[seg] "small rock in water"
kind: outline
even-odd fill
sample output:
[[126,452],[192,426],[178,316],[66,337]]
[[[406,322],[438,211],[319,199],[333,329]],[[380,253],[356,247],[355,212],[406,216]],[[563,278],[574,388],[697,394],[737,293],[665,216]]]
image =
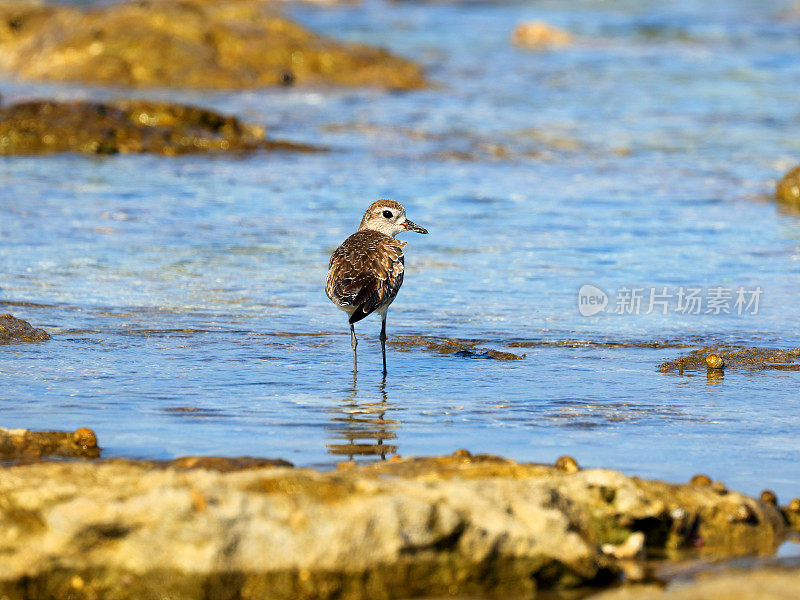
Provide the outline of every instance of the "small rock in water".
[[572,35],[566,31],[559,29],[541,21],[521,23],[514,29],[512,36],[512,42],[516,45],[521,47],[537,49],[544,49],[554,47],[561,47],[570,45],[573,41]]
[[719,369],[723,369],[725,365],[724,360],[717,354],[713,353],[706,356],[706,363],[709,369],[713,369],[715,370]]
[[760,498],[762,502],[769,505],[778,507],[778,501],[777,497],[773,491],[769,490],[765,490],[761,492]]
[[575,473],[579,471],[579,466],[576,460],[570,456],[566,455],[558,458],[555,464],[556,468],[567,473]]
[[777,199],[789,205],[797,206],[800,202],[800,166],[796,166],[784,175],[777,185],[775,194]]
[[706,487],[704,486],[709,486],[712,484],[712,480],[707,475],[703,474],[697,474],[691,478],[689,483],[692,485]]
[[88,448],[95,448],[97,445],[97,438],[95,433],[90,428],[83,427],[76,430],[73,434],[73,441],[79,446],[85,449]]

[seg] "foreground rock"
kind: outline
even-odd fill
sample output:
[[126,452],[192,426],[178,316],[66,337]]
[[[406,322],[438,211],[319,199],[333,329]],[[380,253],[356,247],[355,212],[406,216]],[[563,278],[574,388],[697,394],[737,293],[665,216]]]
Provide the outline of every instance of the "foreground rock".
[[32,327],[28,322],[17,318],[9,314],[0,315],[0,344],[15,342],[29,342],[44,341],[50,339],[49,334],[43,330]]
[[32,101],[0,108],[0,155],[76,152],[92,154],[141,153],[169,154],[208,153],[231,151],[252,151],[262,149],[277,149],[311,151],[311,147],[283,141],[266,140],[263,127],[243,123],[236,118],[197,107],[161,102],[132,101],[115,103]]
[[40,598],[292,598],[388,598],[488,594],[506,597],[531,597],[537,590],[609,583],[620,569],[615,559],[599,551],[602,544],[622,544],[635,531],[643,532],[650,554],[670,555],[688,547],[712,557],[773,552],[787,532],[778,508],[724,489],[638,480],[609,470],[580,470],[523,464],[461,451],[450,457],[402,460],[325,472],[280,467],[252,468],[223,472],[200,467],[190,470],[118,460],[102,463],[44,463],[0,469],[0,596],[13,600]]
[[706,576],[695,582],[678,586],[673,589],[662,590],[653,585],[618,589],[591,596],[588,600],[708,600],[713,599],[736,600],[795,600],[800,597],[800,569],[770,567],[743,571],[733,571]]
[[272,3],[265,0],[233,0],[225,3],[212,0],[153,0],[131,1],[85,9],[57,4],[42,4],[33,0],[13,0],[0,3],[0,70],[23,78],[143,87],[159,86],[210,89],[239,89],[298,83],[325,83],[341,85],[363,85],[405,89],[422,87],[425,83],[421,69],[413,63],[383,50],[362,45],[344,44],[316,35],[277,14]]

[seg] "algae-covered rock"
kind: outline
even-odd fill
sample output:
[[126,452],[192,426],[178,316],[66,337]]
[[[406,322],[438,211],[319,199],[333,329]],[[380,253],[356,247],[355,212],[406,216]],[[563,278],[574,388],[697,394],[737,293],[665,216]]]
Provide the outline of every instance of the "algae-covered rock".
[[662,363],[658,370],[665,373],[674,372],[681,374],[685,371],[693,371],[706,370],[710,373],[715,371],[722,373],[725,367],[753,370],[800,370],[800,348],[780,349],[728,345],[724,346],[708,346],[697,349],[684,356]]
[[133,0],[125,2],[81,8],[27,1],[0,2],[0,70],[23,78],[143,87],[158,86],[209,89],[239,89],[298,83],[324,83],[342,85],[363,85],[405,89],[422,87],[426,81],[419,66],[384,50],[363,45],[343,44],[317,35],[277,14],[274,3],[264,0],[234,0],[223,2],[208,0]]
[[140,153],[177,154],[272,149],[313,150],[308,146],[279,141],[266,140],[263,127],[243,123],[235,117],[222,115],[210,110],[191,106],[161,102],[132,101],[112,103],[83,102],[31,101],[0,108],[0,155],[76,152],[91,154]]
[[17,318],[9,314],[0,315],[0,344],[15,342],[29,342],[44,341],[50,339],[49,335],[46,331],[32,327],[28,322]]
[[[169,597],[175,600],[202,598],[389,598],[493,594],[497,597],[531,597],[539,591],[610,582],[618,570],[616,559],[599,551],[600,544],[619,544],[641,531],[651,552],[661,552],[675,540],[704,541],[703,551],[718,557],[773,550],[782,539],[786,529],[778,509],[732,492],[721,494],[711,489],[634,479],[612,471],[589,469],[568,473],[551,466],[526,464],[462,451],[447,457],[404,459],[328,472],[280,467],[259,467],[223,472],[194,463],[194,469],[119,460],[103,463],[42,463],[0,469],[0,595],[9,599],[99,597],[130,598]],[[748,506],[748,520],[736,517],[742,505]]]

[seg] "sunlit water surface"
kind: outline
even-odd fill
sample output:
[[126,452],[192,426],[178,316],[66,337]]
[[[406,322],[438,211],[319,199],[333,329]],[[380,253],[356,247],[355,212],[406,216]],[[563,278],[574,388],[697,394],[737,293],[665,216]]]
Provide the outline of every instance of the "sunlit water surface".
[[[778,176],[799,158],[800,20],[787,2],[576,2],[432,4],[367,2],[353,7],[287,9],[303,23],[339,38],[381,44],[424,63],[437,87],[413,93],[298,88],[230,93],[145,92],[138,95],[199,103],[266,124],[272,136],[329,146],[331,153],[175,158],[126,156],[94,159],[78,156],[0,159],[0,308],[49,331],[53,340],[39,344],[0,346],[0,425],[36,429],[94,427],[106,456],[161,457],[201,454],[283,457],[297,464],[329,467],[342,460],[445,453],[461,448],[542,462],[568,453],[584,464],[681,482],[700,471],[748,493],[771,487],[784,500],[800,494],[798,372],[786,371],[664,374],[656,367],[690,349],[607,344],[713,341],[772,347],[798,347],[800,221],[765,199]],[[323,295],[328,255],[357,225],[365,206],[381,196],[399,200],[430,235],[407,234],[405,286],[389,313],[389,336],[428,335],[481,340],[479,346],[526,354],[521,361],[499,362],[389,346],[389,378],[381,382],[378,318],[359,323],[360,372],[353,380],[346,318]],[[667,315],[647,311],[649,288],[762,288],[757,314],[681,314],[672,298]],[[512,48],[509,34],[518,21],[538,18],[568,29],[579,38],[573,46],[549,53]],[[0,81],[5,101],[35,96],[115,98],[130,92]],[[577,291],[586,283],[610,295],[607,311],[587,318],[578,312]],[[645,289],[640,314],[614,315],[616,292],[624,287]]]

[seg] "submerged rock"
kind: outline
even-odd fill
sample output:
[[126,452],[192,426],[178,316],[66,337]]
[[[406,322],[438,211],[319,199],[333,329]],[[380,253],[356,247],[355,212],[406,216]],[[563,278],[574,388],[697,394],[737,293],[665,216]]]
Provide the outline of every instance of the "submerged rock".
[[319,36],[284,18],[276,12],[274,3],[264,0],[235,0],[224,2],[209,0],[136,0],[88,8],[15,0],[0,3],[0,70],[24,78],[141,87],[154,86],[211,89],[239,89],[299,83],[325,83],[341,85],[367,85],[391,88],[419,88],[426,84],[420,66],[383,50],[363,45],[344,44]]
[[275,149],[311,151],[312,147],[288,142],[266,140],[263,127],[243,123],[236,118],[198,107],[162,102],[151,102],[137,100],[114,103],[82,102],[30,101],[0,108],[0,155],[76,152],[91,154],[140,153],[176,154]]
[[28,322],[17,318],[9,314],[0,315],[0,344],[15,342],[29,342],[44,341],[50,339],[50,335],[46,331],[32,327]]
[[[629,478],[611,470],[587,469],[568,474],[552,466],[525,464],[463,451],[451,456],[405,459],[329,472],[281,467],[258,467],[230,472],[201,466],[191,470],[120,460],[101,463],[48,463],[0,468],[0,595],[9,599],[87,597],[196,599],[201,598],[387,598],[493,594],[499,597],[530,597],[540,590],[609,583],[619,570],[615,557],[601,553],[601,545],[643,540],[650,553],[671,553],[686,545],[712,557],[772,552],[786,533],[780,510],[733,492],[721,495],[710,489]],[[728,518],[745,505],[753,517],[746,522]]]
[[389,339],[390,344],[400,349],[408,349],[419,347],[441,354],[465,358],[490,359],[505,361],[523,360],[526,354],[519,355],[509,352],[505,352],[487,348],[481,348],[476,345],[481,342],[470,340],[421,337],[423,336],[397,336]]

